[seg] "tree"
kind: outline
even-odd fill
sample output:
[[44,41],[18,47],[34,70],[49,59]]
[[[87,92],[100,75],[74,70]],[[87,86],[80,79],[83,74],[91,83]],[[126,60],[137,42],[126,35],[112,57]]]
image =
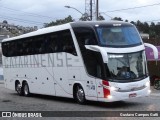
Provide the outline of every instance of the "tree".
[[155,28],[156,26],[154,22],[151,22],[149,33],[149,34],[151,38],[155,38],[156,37],[156,33],[155,30],[156,32]]
[[100,13],[98,19],[99,20],[105,20],[105,19]]
[[90,21],[89,15],[86,13],[82,15],[82,17],[78,20],[83,21]]
[[128,22],[128,20],[125,20],[125,22]]
[[149,23],[145,22],[143,24],[143,32],[145,33],[149,33],[149,29],[150,29],[148,24]]
[[140,32],[143,32],[143,23],[142,22],[138,20],[136,24],[137,27]]
[[[81,18],[78,20],[83,21],[91,21],[90,16],[86,13],[84,14],[83,14]],[[99,20],[105,20],[105,19],[100,13],[98,19]]]
[[119,17],[114,17],[113,20],[122,21],[123,21],[123,19]]
[[133,21],[129,22],[134,25],[135,25],[137,24]]
[[7,20],[4,20],[3,23],[8,24]]
[[59,25],[71,22],[75,21],[74,20],[70,15],[64,19],[60,19],[55,21],[53,21],[49,23],[44,23],[44,27],[55,26],[55,25]]

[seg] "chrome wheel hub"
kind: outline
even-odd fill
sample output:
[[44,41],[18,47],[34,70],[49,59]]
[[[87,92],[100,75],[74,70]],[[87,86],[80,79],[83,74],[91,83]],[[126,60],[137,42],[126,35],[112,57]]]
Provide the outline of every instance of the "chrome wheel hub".
[[81,102],[85,101],[84,100],[84,93],[82,89],[80,87],[77,92],[77,99]]

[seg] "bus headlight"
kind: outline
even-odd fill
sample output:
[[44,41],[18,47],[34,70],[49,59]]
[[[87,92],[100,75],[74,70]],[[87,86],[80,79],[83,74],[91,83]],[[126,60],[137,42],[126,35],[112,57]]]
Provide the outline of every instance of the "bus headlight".
[[150,86],[150,82],[148,82],[150,81],[146,82],[145,86],[146,84],[146,87],[148,87]]
[[113,97],[110,95],[107,96],[108,99],[112,99]]
[[116,87],[111,86],[110,89],[112,91],[117,91],[119,89]]

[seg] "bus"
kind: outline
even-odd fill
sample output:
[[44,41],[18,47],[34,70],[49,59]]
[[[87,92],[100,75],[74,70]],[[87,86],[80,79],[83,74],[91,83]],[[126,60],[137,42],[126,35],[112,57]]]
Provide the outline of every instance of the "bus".
[[155,59],[158,59],[158,51],[153,45],[143,42],[136,28],[133,24],[124,22],[115,22],[117,21],[107,22],[103,21],[97,22],[87,22],[73,22],[57,26],[40,29],[36,31],[15,37],[6,39],[2,41],[3,63],[5,87],[12,90],[16,90],[19,95],[29,96],[31,93],[71,98],[74,98],[78,103],[83,104],[87,100],[109,102],[124,100],[139,97],[144,97],[150,95],[150,82],[147,68],[147,64],[145,52],[145,46],[152,47]]

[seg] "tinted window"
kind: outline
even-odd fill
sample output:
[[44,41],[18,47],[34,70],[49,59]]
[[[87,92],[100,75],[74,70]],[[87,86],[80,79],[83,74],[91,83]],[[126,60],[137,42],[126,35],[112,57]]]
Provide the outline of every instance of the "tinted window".
[[115,47],[118,46],[122,47],[125,46],[134,46],[142,44],[141,38],[140,37],[135,27],[133,26],[120,26],[114,27],[115,26],[111,27],[101,27],[97,28],[98,35],[99,37],[99,41],[102,46],[111,46],[109,47],[113,46]]
[[2,47],[3,55],[8,57],[17,56],[31,55],[38,54],[52,53],[59,52],[66,52],[75,55],[77,55],[73,41],[70,30],[63,30],[65,31],[61,31],[48,34],[31,37],[18,40],[11,41],[2,43]]
[[74,28],[74,31],[80,48],[84,63],[88,74],[95,77],[104,79],[106,78],[105,75],[104,70],[105,72],[104,67],[102,57],[100,53],[98,52],[92,51],[85,48],[85,45],[98,45],[95,34],[93,30],[89,28]]
[[66,52],[74,55],[77,55],[73,41],[70,31],[66,31],[62,32],[60,39],[61,39],[61,43],[62,49],[61,47],[62,51],[62,52]]

